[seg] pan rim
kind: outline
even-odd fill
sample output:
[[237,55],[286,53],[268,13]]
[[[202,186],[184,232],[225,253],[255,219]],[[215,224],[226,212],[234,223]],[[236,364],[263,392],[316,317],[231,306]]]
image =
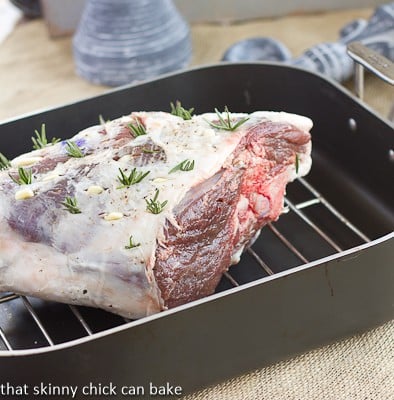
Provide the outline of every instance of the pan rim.
[[126,84],[115,88],[111,88],[104,92],[98,95],[89,96],[81,98],[75,101],[60,103],[53,106],[40,108],[35,110],[2,120],[0,120],[0,126],[17,121],[21,119],[38,115],[45,112],[54,111],[61,108],[78,104],[82,102],[99,98],[107,95],[136,87],[147,85],[165,79],[202,70],[206,70],[220,67],[243,66],[247,65],[252,66],[269,66],[299,71],[321,79],[328,83],[361,106],[369,112],[375,117],[385,123],[392,128],[392,123],[385,117],[380,115],[367,104],[358,98],[354,94],[339,83],[321,73],[308,70],[298,66],[287,65],[281,62],[267,61],[234,62],[223,61],[219,63],[209,63],[182,69],[176,71],[161,75],[155,78],[139,82]]

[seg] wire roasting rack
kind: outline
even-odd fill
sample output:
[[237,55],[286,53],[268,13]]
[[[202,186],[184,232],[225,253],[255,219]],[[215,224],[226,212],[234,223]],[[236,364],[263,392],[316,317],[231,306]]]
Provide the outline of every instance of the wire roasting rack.
[[[310,262],[370,241],[370,239],[343,215],[304,178],[298,178],[295,182],[289,185],[282,215],[278,221],[265,227],[257,241],[245,251],[239,264],[230,268],[224,275],[216,291],[223,291]],[[48,302],[12,293],[2,293],[0,297],[0,350],[11,351],[53,346],[86,336],[90,336],[107,329],[131,322],[130,320],[99,310],[84,307]],[[22,328],[30,331],[25,335],[17,334],[17,330]],[[19,321],[23,317],[23,324]]]

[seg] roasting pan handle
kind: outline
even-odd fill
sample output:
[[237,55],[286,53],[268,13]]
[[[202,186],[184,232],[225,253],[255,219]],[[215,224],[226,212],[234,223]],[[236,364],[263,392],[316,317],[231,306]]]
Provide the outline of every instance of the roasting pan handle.
[[352,42],[347,47],[347,53],[355,62],[355,87],[357,96],[361,99],[363,98],[364,86],[364,68],[366,68],[380,78],[389,84],[394,85],[394,63],[382,55],[358,42]]

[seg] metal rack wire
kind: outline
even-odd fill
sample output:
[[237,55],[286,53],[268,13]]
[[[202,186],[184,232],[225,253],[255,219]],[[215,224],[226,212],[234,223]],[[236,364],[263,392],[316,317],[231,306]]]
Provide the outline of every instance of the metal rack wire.
[[[341,252],[345,249],[338,244],[335,240],[307,215],[306,210],[316,206],[323,206],[333,216],[340,222],[343,228],[352,232],[358,239],[362,243],[366,243],[371,240],[355,226],[330,203],[309,183],[304,178],[300,178],[296,181],[310,194],[310,199],[296,203],[292,202],[289,198],[285,198],[284,214],[293,214],[306,226],[313,230],[315,234],[331,247],[334,252]],[[30,316],[41,333],[47,346],[53,346],[60,341],[54,340],[48,332],[45,322],[40,318],[30,300],[25,296],[20,296],[15,294],[7,293],[0,296],[0,312],[5,305],[18,300],[22,301],[23,306]],[[269,223],[268,228],[275,237],[277,241],[281,243],[299,260],[300,264],[308,263],[310,260],[280,229],[275,223]],[[89,324],[82,314],[83,307],[69,305],[69,310],[80,326],[83,332],[83,336],[89,336],[93,335],[95,331]],[[274,275],[274,271],[255,250],[253,246],[247,249],[247,253],[258,263],[265,275]],[[14,350],[6,328],[0,326],[0,341],[5,349],[10,351]],[[228,281],[227,287],[233,287],[241,285],[233,275],[231,270],[225,273],[223,279]],[[119,319],[117,326],[129,321],[125,319]]]

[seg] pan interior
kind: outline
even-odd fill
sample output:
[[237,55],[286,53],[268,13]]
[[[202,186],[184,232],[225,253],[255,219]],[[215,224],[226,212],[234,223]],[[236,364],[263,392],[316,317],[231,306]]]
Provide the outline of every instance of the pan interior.
[[[265,227],[258,239],[243,255],[239,264],[232,267],[223,277],[216,291],[221,291],[316,260],[376,239],[392,231],[394,226],[394,210],[389,188],[385,187],[384,182],[394,181],[393,164],[385,157],[392,141],[392,129],[333,84],[315,75],[295,69],[270,65],[248,64],[218,66],[178,74],[142,85],[127,88],[102,96],[0,125],[0,150],[10,157],[29,149],[31,133],[45,120],[49,131],[56,132],[54,136],[71,137],[72,133],[95,123],[99,113],[106,118],[113,118],[134,110],[166,109],[169,102],[180,98],[187,107],[195,106],[198,113],[229,106],[230,110],[251,112],[258,109],[283,110],[307,115],[314,120],[313,139],[313,166],[309,175],[288,185],[283,214],[278,221]],[[65,342],[93,334],[129,322],[122,318],[96,309],[70,306],[7,293],[0,293],[0,350],[39,348]],[[359,124],[357,135],[352,132],[348,124],[349,117],[355,119]]]

